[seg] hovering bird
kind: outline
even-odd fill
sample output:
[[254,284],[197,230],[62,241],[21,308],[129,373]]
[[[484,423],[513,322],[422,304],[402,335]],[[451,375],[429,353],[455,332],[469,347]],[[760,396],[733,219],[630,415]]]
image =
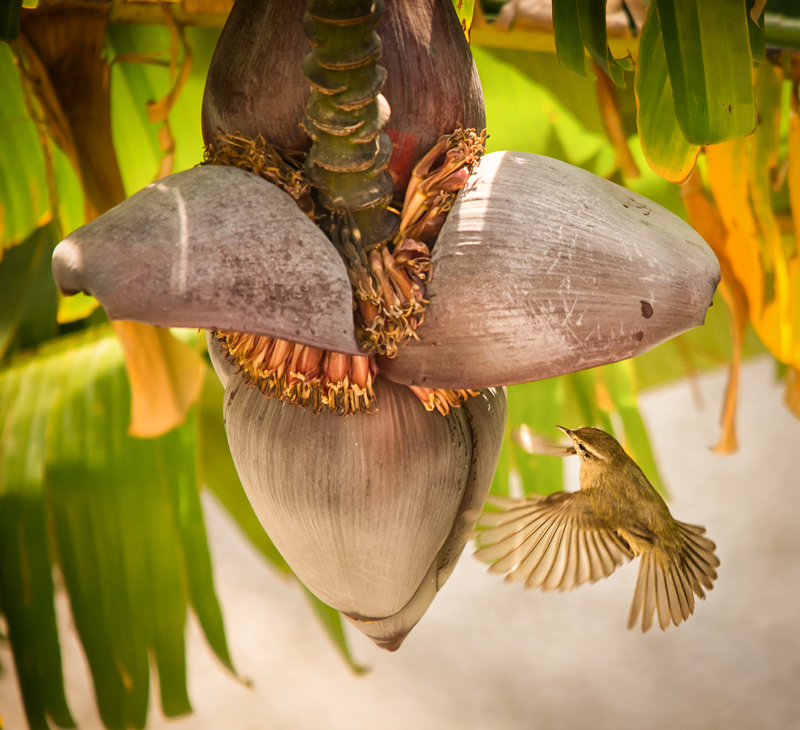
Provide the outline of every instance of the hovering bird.
[[478,524],[476,557],[490,565],[489,572],[506,574],[505,581],[524,583],[525,587],[565,591],[610,575],[625,561],[641,555],[638,577],[627,626],[632,629],[641,614],[641,629],[646,633],[652,625],[656,611],[662,631],[672,622],[677,626],[694,612],[694,596],[705,598],[704,590],[712,590],[719,563],[713,542],[705,537],[705,528],[675,521],[663,500],[615,438],[600,429],[587,427],[572,430],[557,426],[572,440],[570,446],[558,446],[524,431],[514,433],[515,440],[529,450],[556,455],[579,454],[580,460],[579,491],[530,496],[524,499],[492,498],[490,502],[500,510],[481,514]]

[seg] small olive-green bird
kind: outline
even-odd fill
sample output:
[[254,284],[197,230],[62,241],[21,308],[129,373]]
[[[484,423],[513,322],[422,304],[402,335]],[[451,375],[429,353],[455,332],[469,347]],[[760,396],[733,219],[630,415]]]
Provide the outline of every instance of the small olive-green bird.
[[704,536],[706,529],[674,520],[665,503],[636,464],[610,434],[595,428],[568,429],[558,426],[573,441],[571,446],[538,449],[554,455],[579,454],[580,461],[579,491],[537,495],[524,499],[492,498],[499,511],[482,514],[478,524],[476,557],[490,565],[489,572],[506,574],[506,581],[524,583],[525,587],[565,591],[610,575],[626,560],[641,556],[638,577],[627,626],[634,627],[640,615],[642,631],[649,631],[657,610],[660,628],[665,629],[672,622],[677,626],[694,612],[694,596],[705,598],[704,588],[711,591],[719,562],[715,544]]

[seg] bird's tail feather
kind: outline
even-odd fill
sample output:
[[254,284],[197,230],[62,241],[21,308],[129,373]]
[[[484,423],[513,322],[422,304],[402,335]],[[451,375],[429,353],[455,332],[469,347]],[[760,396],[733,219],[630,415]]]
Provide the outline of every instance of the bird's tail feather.
[[717,576],[716,568],[720,565],[714,552],[716,548],[715,544],[704,536],[705,528],[677,522],[683,544],[677,548],[655,547],[646,550],[642,553],[637,581],[628,621],[628,629],[633,628],[641,614],[642,632],[647,632],[652,625],[657,611],[659,625],[663,630],[672,622],[677,626],[694,612],[694,596],[705,598],[704,588],[710,591]]

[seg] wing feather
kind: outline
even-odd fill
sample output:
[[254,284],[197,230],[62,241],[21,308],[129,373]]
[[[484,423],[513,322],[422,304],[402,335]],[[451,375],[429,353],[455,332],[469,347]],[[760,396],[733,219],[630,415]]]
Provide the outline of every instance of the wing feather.
[[544,497],[537,495],[525,500],[492,497],[490,503],[501,511],[484,513],[477,522],[476,557],[489,565],[490,573],[505,573],[507,581],[524,583],[526,588],[567,591],[586,582],[592,582],[609,575],[631,555],[624,542],[595,517],[591,503],[583,492],[560,492]]
[[665,566],[659,564],[654,559],[654,568],[656,587],[656,599],[658,619],[660,628],[664,630],[669,626],[671,618],[668,595],[666,585]]
[[642,617],[642,630],[647,631],[653,623],[653,614],[657,612],[660,627],[664,629],[671,623],[678,625],[693,613],[695,604],[694,596],[705,598],[704,588],[710,591],[717,576],[716,569],[719,565],[719,560],[713,551],[715,544],[700,534],[706,532],[703,528],[678,522],[680,537],[661,540],[659,545],[642,551],[640,569],[629,618],[629,628],[635,624],[640,612]]
[[539,532],[546,527],[546,522],[540,518],[536,518],[526,526],[508,536],[493,530],[480,533],[480,544],[486,541],[485,545],[479,549],[476,554],[482,562],[498,564],[498,569],[491,572],[506,572],[516,567],[524,559],[541,536]]
[[651,628],[656,608],[656,592],[655,569],[655,563],[651,552],[647,552],[642,555],[642,567],[645,572],[645,580],[643,613],[642,618],[642,630],[645,634]]
[[688,606],[688,612],[690,616],[693,613],[695,604],[694,597],[694,592],[692,588],[691,582],[685,571],[684,566],[679,566],[676,570],[679,579],[683,588],[683,594]]
[[549,547],[558,524],[553,521],[545,521],[532,539],[524,558],[518,562],[516,567],[506,575],[506,581],[511,582],[518,582],[525,583],[543,558]]
[[519,580],[525,583],[525,588],[540,588],[548,573],[555,559],[564,528],[560,521],[554,520],[549,523],[547,531],[528,559],[520,567],[521,576]]
[[546,591],[551,591],[559,588],[564,584],[566,567],[568,562],[572,535],[577,529],[574,525],[571,514],[567,511],[562,517],[560,521],[560,532],[557,545],[554,541],[552,564],[546,576],[541,584],[541,588]]
[[687,532],[700,536],[705,535],[706,531],[705,527],[677,521],[676,522],[685,534]]
[[617,566],[611,555],[603,534],[596,531],[592,533],[599,557],[602,563],[603,573],[606,577],[612,574]]
[[578,562],[579,558],[578,545],[578,540],[580,532],[575,515],[570,515],[569,519],[571,524],[568,533],[568,543],[566,547],[567,556],[564,571],[563,578],[558,589],[562,592],[570,591],[576,586],[578,578]]
[[590,561],[591,579],[592,583],[606,576],[603,567],[594,536],[594,531],[584,533],[584,537],[587,545]]
[[646,587],[646,556],[643,556],[640,561],[639,569],[635,588],[627,625],[628,629],[632,629],[636,624],[644,606],[645,593]]
[[[713,589],[713,580],[717,577],[716,572],[708,566],[692,551],[687,549],[684,554],[685,562],[690,568],[692,573],[695,578],[702,586],[708,590]],[[697,594],[703,597],[703,595]]]
[[585,533],[579,530],[575,530],[577,556],[575,587],[592,580],[597,580],[592,578],[592,566]]
[[690,615],[685,595],[683,593],[683,587],[677,574],[679,569],[676,565],[672,565],[667,575],[667,586],[673,623],[677,626]]

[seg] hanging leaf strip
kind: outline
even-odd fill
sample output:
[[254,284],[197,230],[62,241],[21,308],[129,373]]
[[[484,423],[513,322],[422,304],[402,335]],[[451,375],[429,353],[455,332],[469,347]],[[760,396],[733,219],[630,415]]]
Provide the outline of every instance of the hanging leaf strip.
[[680,183],[687,179],[693,168],[701,148],[688,142],[681,129],[676,116],[671,83],[667,67],[659,17],[654,3],[650,5],[641,34],[634,86],[636,97],[638,134],[646,161],[653,171],[671,182]]
[[552,6],[554,33],[559,60],[567,69],[583,77],[587,76],[585,65],[585,48],[600,68],[618,87],[625,88],[624,71],[634,68],[631,58],[615,59],[609,49],[606,22],[606,10],[605,3],[599,3],[594,0],[553,0]]
[[686,139],[694,145],[713,144],[751,134],[755,127],[756,113],[752,74],[752,60],[745,0],[654,0],[658,13],[678,121]]
[[[101,719],[108,728],[143,727],[149,701],[150,655],[158,668],[162,708],[168,717],[191,711],[186,689],[184,636],[187,606],[191,603],[219,660],[231,667],[215,591],[197,491],[193,418],[163,437],[143,440],[127,436],[130,396],[119,342],[106,328],[75,338],[66,338],[36,357],[0,373],[0,522],[0,588],[28,718],[33,728],[45,727],[39,719],[47,712],[62,727],[72,724],[63,696],[48,555],[55,555],[70,599],[73,618],[91,670]],[[47,529],[46,514],[52,521],[52,533]]]

